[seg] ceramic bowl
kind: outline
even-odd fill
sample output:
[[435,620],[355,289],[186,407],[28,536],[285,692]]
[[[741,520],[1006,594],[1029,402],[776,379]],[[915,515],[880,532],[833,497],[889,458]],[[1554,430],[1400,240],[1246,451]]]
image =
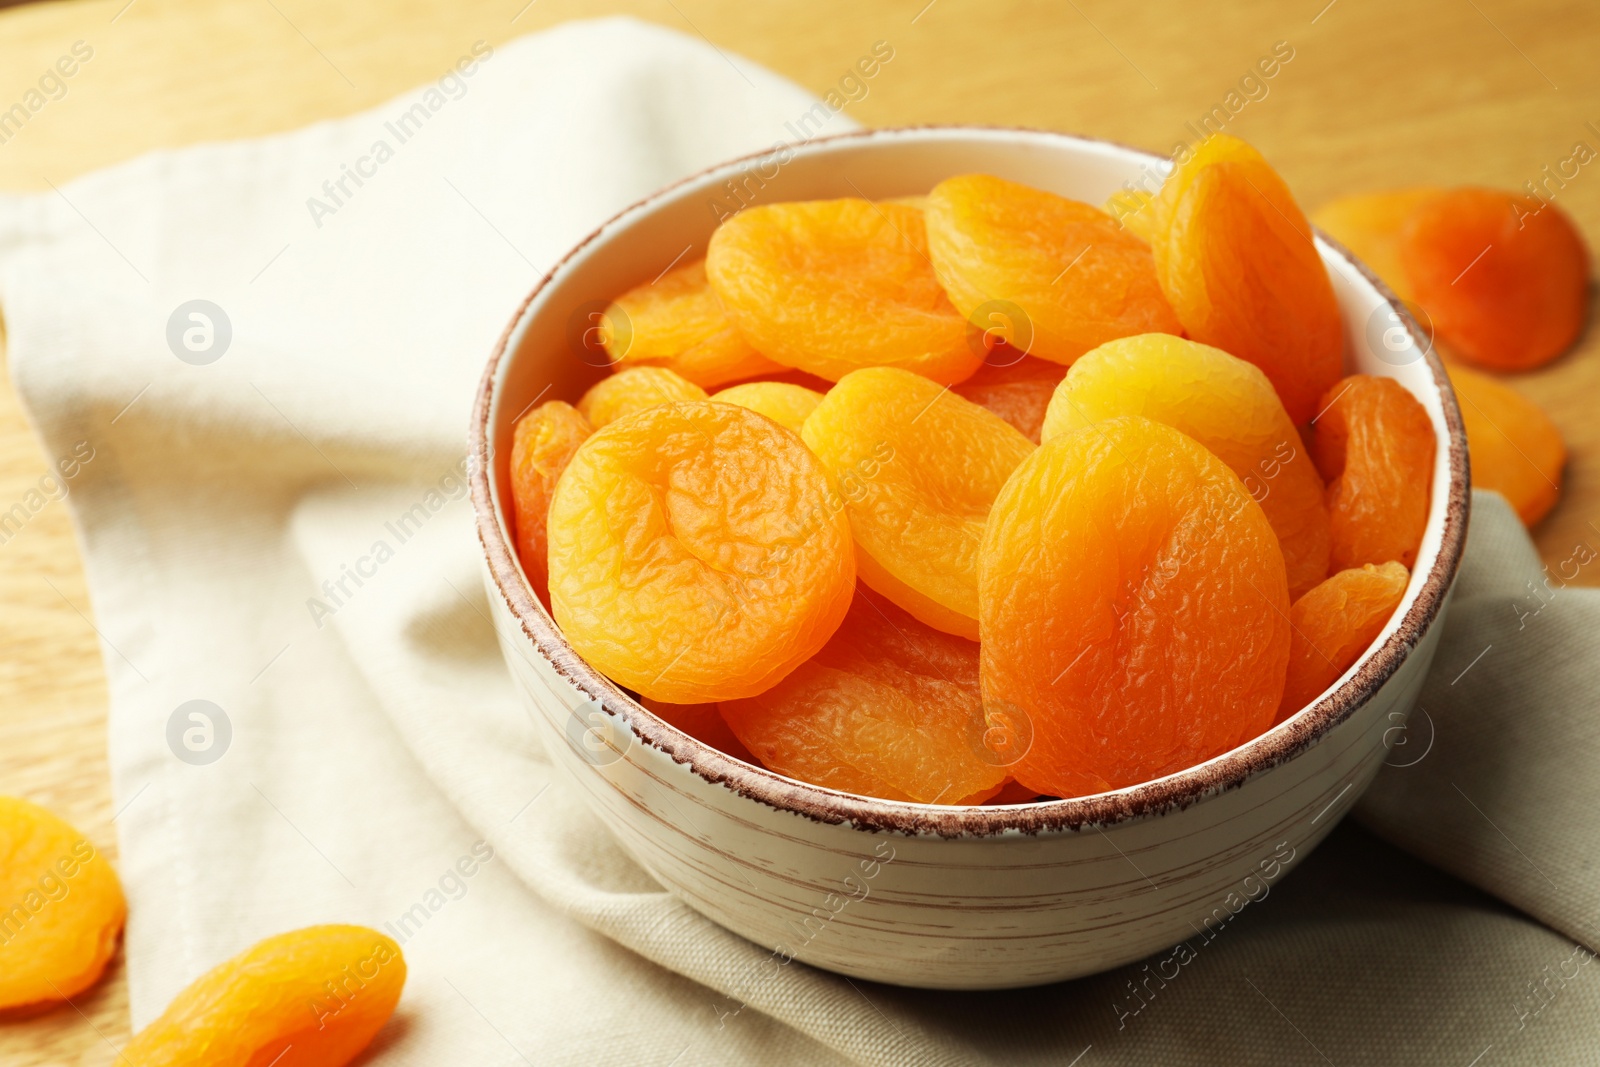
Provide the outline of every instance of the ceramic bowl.
[[789,959],[863,979],[921,987],[973,989],[1034,985],[1112,968],[1214,930],[1306,856],[1363,794],[1402,728],[1434,654],[1468,522],[1468,475],[1461,421],[1443,367],[1395,297],[1331,240],[1318,239],[1344,316],[1347,369],[1395,378],[1421,401],[1438,435],[1430,517],[1406,597],[1374,646],[1310,707],[1244,746],[1180,773],[1101,795],[1024,805],[951,808],[865,798],[803,783],[724,755],[666,724],[577,655],[532,594],[512,548],[507,470],[514,420],[539,397],[574,399],[605,372],[579,336],[610,298],[700,254],[719,219],[744,204],[848,196],[878,198],[921,193],[952,174],[986,172],[1099,205],[1125,181],[1160,180],[1166,160],[1110,143],[1045,131],[938,127],[871,131],[817,140],[725,164],[659,192],[604,223],[542,279],[518,311],[488,363],[471,426],[472,487],[488,592],[502,650],[547,750],[625,847],[665,886],[710,919]]

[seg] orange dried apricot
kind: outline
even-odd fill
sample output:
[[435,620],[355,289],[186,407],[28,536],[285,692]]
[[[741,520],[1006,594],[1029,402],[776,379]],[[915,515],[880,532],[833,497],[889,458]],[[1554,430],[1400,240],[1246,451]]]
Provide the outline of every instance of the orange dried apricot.
[[661,366],[706,389],[746,378],[781,372],[784,368],[756,352],[729,321],[707,281],[704,258],[671,269],[652,282],[634,288],[617,299],[606,311],[604,321],[612,325],[600,337],[617,370],[638,366]]
[[758,381],[738,384],[722,390],[710,397],[713,402],[728,403],[744,407],[764,415],[797,434],[806,419],[823,398],[823,394],[803,386],[775,381]]
[[886,366],[855,371],[840,380],[806,421],[801,436],[831,473],[841,493],[857,549],[857,564],[862,581],[931,627],[975,640],[978,609],[977,568],[978,546],[991,503],[1010,474],[1035,448],[1022,434],[993,413],[920,376]]
[[1587,319],[1589,280],[1588,256],[1576,227],[1560,208],[1535,198],[1480,188],[1457,188],[1427,198],[1407,217],[1399,236],[1399,256],[1415,298],[1431,315],[1438,336],[1463,358],[1480,365],[1501,370],[1528,370],[1551,360],[1572,345]]
[[1538,523],[1559,500],[1567,452],[1560,431],[1545,412],[1515,389],[1490,377],[1457,364],[1447,367],[1458,400],[1469,449],[1472,485],[1499,493],[1509,501],[1527,527]]
[[1394,560],[1409,568],[1414,564],[1429,512],[1436,439],[1430,419],[1421,404],[1396,380],[1357,374],[1335,384],[1322,399],[1311,442],[1313,460],[1326,481],[1331,537],[1330,566],[1336,572]]
[[1403,299],[1414,300],[1400,257],[1399,236],[1406,219],[1425,201],[1441,191],[1433,187],[1412,188],[1342,197],[1326,204],[1312,214],[1311,221],[1343,245]]
[[640,701],[645,707],[676,728],[730,756],[755,764],[759,762],[733,732],[722,715],[718,703],[673,704],[646,698]]
[[541,602],[549,609],[546,523],[550,501],[559,477],[576,450],[592,432],[589,422],[580,412],[562,401],[549,401],[524,416],[516,423],[509,469],[512,498],[515,541],[524,571]]
[[952,804],[966,802],[975,794],[998,789],[1007,772],[993,760],[981,758],[984,718],[978,680],[978,645],[924,625],[887,600],[859,587],[848,614],[825,648],[772,689],[752,698],[722,703],[723,713],[735,733],[768,767],[791,777],[831,788],[894,800]]
[[1271,725],[1282,694],[1290,643],[1288,584],[1278,540],[1262,511],[1227,465],[1192,439],[1164,424],[1130,415],[1103,421],[1092,431],[1050,439],[1020,466],[996,499],[983,537],[979,579],[982,689],[988,716],[1022,713],[1031,723],[1031,745],[1010,771],[1018,782],[1043,794],[1070,797],[1131,785],[1192,766],[1250,740]]
[[1289,612],[1293,631],[1286,682],[1277,718],[1280,722],[1302,709],[1337,680],[1377,638],[1403,597],[1410,577],[1403,565],[1392,561],[1379,566],[1370,565],[1338,571],[1296,601]]
[[390,938],[363,926],[314,926],[268,938],[196,979],[170,1003],[166,1011],[133,1039],[117,1061],[135,1067],[338,1067],[354,1059],[371,1041],[395,1010],[406,978],[406,965],[399,946]]
[[966,322],[947,298],[929,260],[923,212],[904,205],[854,199],[764,205],[748,208],[724,222],[711,237],[706,263],[709,281],[729,316],[753,347],[776,362],[836,381],[851,371],[866,366],[895,366],[949,385],[973,374],[981,357],[968,342]]
[[1140,415],[1174,427],[1203,445],[1229,466],[1260,505],[1278,537],[1285,561],[1291,599],[1314,587],[1327,574],[1330,546],[1329,519],[1322,480],[1267,377],[1255,366],[1215,348],[1165,334],[1150,334],[1108,342],[1077,360],[1053,395],[1043,427],[1043,440],[1093,427],[1106,419],[1124,415]]
[[22,799],[0,796],[0,1010],[25,1009],[70,998],[94,985],[114,955],[126,915],[126,906],[120,883],[108,860],[76,829],[46,809]]
[[644,366],[627,368],[598,382],[583,394],[577,405],[578,410],[595,430],[625,416],[664,403],[705,400],[708,396],[703,389],[671,370],[662,367]]
[[1148,332],[1179,332],[1180,326],[1158,284],[1149,246],[1095,207],[989,175],[965,175],[944,180],[931,191],[926,214],[929,252],[939,279],[957,310],[973,319],[987,303],[1000,301],[1016,305],[1028,321],[1033,338],[1025,347],[1031,355],[1066,364],[1108,339]]
[[1342,319],[1327,271],[1314,245],[1312,229],[1282,179],[1253,148],[1236,138],[1215,134],[1174,167],[1159,195],[1153,253],[1161,287],[1188,336],[1255,364],[1267,374],[1294,423],[1301,424],[1317,413],[1316,400],[1340,377],[1343,348]]
[[1067,371],[1061,364],[1025,356],[1008,346],[999,346],[991,351],[989,359],[972,377],[954,387],[952,391],[970,401],[986,408],[1014,427],[1032,442],[1038,445],[1046,410],[1056,387]]
[[554,616],[574,649],[611,678],[648,698],[688,705],[755,695],[775,684],[825,644],[849,607],[856,576],[849,521],[821,463],[795,435],[743,406],[702,401],[656,405],[597,430],[576,452],[557,485],[548,520],[550,588]]

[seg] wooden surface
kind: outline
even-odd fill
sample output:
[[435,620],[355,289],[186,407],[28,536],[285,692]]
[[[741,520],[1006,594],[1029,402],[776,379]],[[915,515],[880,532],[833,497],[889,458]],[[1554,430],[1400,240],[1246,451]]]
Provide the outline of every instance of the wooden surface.
[[[1577,140],[1600,150],[1600,5],[1590,0],[1448,0],[1375,4],[1354,0],[1202,5],[1186,0],[1056,3],[944,0],[865,4],[839,0],[653,0],[579,3],[568,0],[335,0],[93,0],[20,7],[0,13],[0,111],[10,106],[79,39],[95,54],[17,136],[0,146],[0,192],[37,191],[157,147],[263,134],[367,108],[437,75],[476,39],[497,43],[571,18],[625,11],[741,53],[823,94],[880,40],[895,54],[847,112],[865,125],[960,122],[1039,126],[1087,133],[1167,152],[1282,40],[1294,55],[1226,127],[1263,149],[1309,208],[1339,193],[1417,183],[1479,183],[1516,189],[1570,156]],[[0,793],[23,795],[57,809],[116,857],[104,732],[106,693],[84,580],[65,505],[51,503],[0,549]],[[1537,533],[1546,560],[1563,560],[1580,540],[1600,547],[1600,340],[1592,328],[1577,353],[1517,383],[1554,415],[1572,448],[1565,499]],[[126,987],[119,962],[109,980],[71,1005],[30,1020],[0,1022],[0,1063],[12,1066],[110,1063],[128,1035]],[[21,498],[46,469],[13,391],[0,385],[0,511]],[[1558,203],[1577,218],[1592,248],[1600,246],[1600,163],[1591,163],[1559,193]]]

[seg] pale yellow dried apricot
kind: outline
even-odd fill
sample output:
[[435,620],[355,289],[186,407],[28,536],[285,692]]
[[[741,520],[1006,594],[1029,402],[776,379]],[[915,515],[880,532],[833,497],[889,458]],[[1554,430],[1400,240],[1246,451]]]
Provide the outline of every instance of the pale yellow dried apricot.
[[1231,468],[1260,506],[1277,534],[1286,564],[1291,600],[1317,585],[1328,572],[1331,532],[1322,479],[1268,379],[1257,367],[1215,348],[1165,334],[1150,334],[1108,342],[1077,360],[1053,395],[1042,429],[1042,440],[1094,427],[1105,419],[1134,414],[1168,424],[1201,443]]
[[671,370],[661,367],[643,366],[627,368],[600,381],[586,391],[577,404],[577,408],[595,430],[625,416],[664,403],[706,400],[706,391]]
[[46,809],[22,799],[0,796],[0,1010],[22,1009],[70,998],[94,985],[114,955],[127,913],[120,883],[109,862],[84,835]]
[[601,336],[615,371],[637,366],[662,366],[707,390],[734,381],[782,372],[784,368],[756,352],[728,319],[707,281],[704,258],[673,268],[651,282],[636,287],[615,300],[605,313],[609,327]]
[[549,504],[560,475],[579,446],[593,432],[589,422],[580,412],[562,401],[549,401],[523,416],[515,426],[511,459],[509,465],[515,540],[524,571],[541,602],[549,609],[546,527]]
[[893,800],[951,804],[980,802],[970,798],[999,789],[1007,773],[995,760],[983,756],[984,717],[978,679],[978,645],[924,625],[885,599],[860,586],[841,627],[819,653],[770,690],[755,697],[722,703],[723,714],[736,734],[769,768],[794,778],[835,789]]
[[795,434],[738,405],[703,401],[657,405],[598,429],[576,452],[556,487],[548,518],[550,586],[553,614],[573,648],[614,680],[654,700],[689,705],[752,696],[772,686],[825,645],[849,607],[856,577],[849,521],[821,463]]
[[709,399],[716,402],[736,404],[764,415],[793,432],[799,433],[806,419],[823,398],[823,394],[803,386],[777,381],[757,381],[738,384],[719,391]]
[[1339,571],[1295,601],[1289,613],[1293,630],[1286,682],[1278,714],[1280,722],[1300,710],[1336,681],[1377,638],[1403,597],[1410,577],[1403,565],[1392,561],[1379,566],[1371,565]]
[[926,215],[929,251],[939,278],[957,309],[977,322],[984,307],[998,301],[1017,306],[1027,321],[1032,342],[1023,346],[1032,355],[1068,365],[1084,352],[1114,338],[1149,332],[1179,333],[1180,325],[1158,283],[1149,245],[1093,206],[989,175],[965,175],[944,180],[931,191]]
[[861,367],[893,365],[947,384],[969,377],[981,362],[981,351],[969,344],[967,323],[948,300],[929,259],[923,213],[912,206],[853,199],[763,205],[749,208],[725,221],[711,237],[706,263],[709,281],[730,318],[755,349],[778,362],[834,381]]
[[399,946],[390,938],[365,927],[328,925],[311,927],[268,938],[196,979],[171,1002],[166,1011],[133,1039],[116,1062],[134,1067],[338,1067],[353,1060],[386,1023],[398,1003],[406,977],[406,965]]
[[995,500],[983,538],[979,579],[982,687],[987,717],[1020,716],[1031,724],[1031,745],[1010,770],[1016,781],[1042,794],[1069,797],[1128,786],[1192,766],[1249,740],[1270,726],[1282,695],[1290,645],[1287,584],[1281,550],[1265,515],[1228,466],[1192,439],[1164,424],[1130,415],[1103,421],[1093,430],[1050,439],[1022,463]]
[[1284,182],[1256,150],[1236,138],[1219,134],[1208,138],[1173,168],[1159,195],[1153,251],[1160,285],[1188,336],[1259,366],[1272,382],[1292,420],[1299,426],[1318,413],[1317,399],[1338,379],[1342,368],[1343,323],[1327,271],[1314,244],[1313,231]]
[[1035,448],[1022,434],[993,413],[916,374],[890,367],[855,371],[840,380],[806,421],[801,436],[831,473],[842,496],[857,549],[857,563],[862,581],[929,626],[975,640],[978,611],[977,564],[978,546],[991,503],[1010,474]]

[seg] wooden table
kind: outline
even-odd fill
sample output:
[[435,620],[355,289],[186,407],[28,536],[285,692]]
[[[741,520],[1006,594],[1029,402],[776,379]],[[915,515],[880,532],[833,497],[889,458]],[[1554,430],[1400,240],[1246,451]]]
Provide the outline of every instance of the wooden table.
[[[1123,4],[1102,0],[1057,4],[988,0],[926,0],[865,4],[839,0],[419,0],[382,4],[345,0],[87,0],[20,7],[0,14],[0,109],[10,106],[80,39],[94,52],[52,102],[0,149],[0,191],[31,192],[158,147],[258,135],[364,109],[433,77],[477,38],[496,43],[572,18],[615,12],[634,14],[752,58],[821,94],[882,40],[894,56],[847,112],[865,125],[949,122],[1025,125],[1079,131],[1168,152],[1266,56],[1293,50],[1273,79],[1244,87],[1245,105],[1226,127],[1264,150],[1308,207],[1343,192],[1414,183],[1479,183],[1516,189],[1569,157],[1577,140],[1600,150],[1600,7],[1591,0],[1431,0],[1383,5],[1351,0],[1200,5],[1184,0]],[[65,505],[52,503],[0,549],[0,792],[28,796],[64,814],[116,857],[103,727],[107,695],[82,571]],[[1573,450],[1565,499],[1537,533],[1546,560],[1564,559],[1579,540],[1600,546],[1600,340],[1592,329],[1578,352],[1518,383],[1557,419]],[[109,1064],[128,1036],[126,984],[119,965],[106,982],[74,1004],[30,1020],[0,1024],[0,1064]],[[0,387],[0,509],[21,497],[46,469],[14,392]],[[1590,164],[1558,197],[1600,248],[1600,164]]]

